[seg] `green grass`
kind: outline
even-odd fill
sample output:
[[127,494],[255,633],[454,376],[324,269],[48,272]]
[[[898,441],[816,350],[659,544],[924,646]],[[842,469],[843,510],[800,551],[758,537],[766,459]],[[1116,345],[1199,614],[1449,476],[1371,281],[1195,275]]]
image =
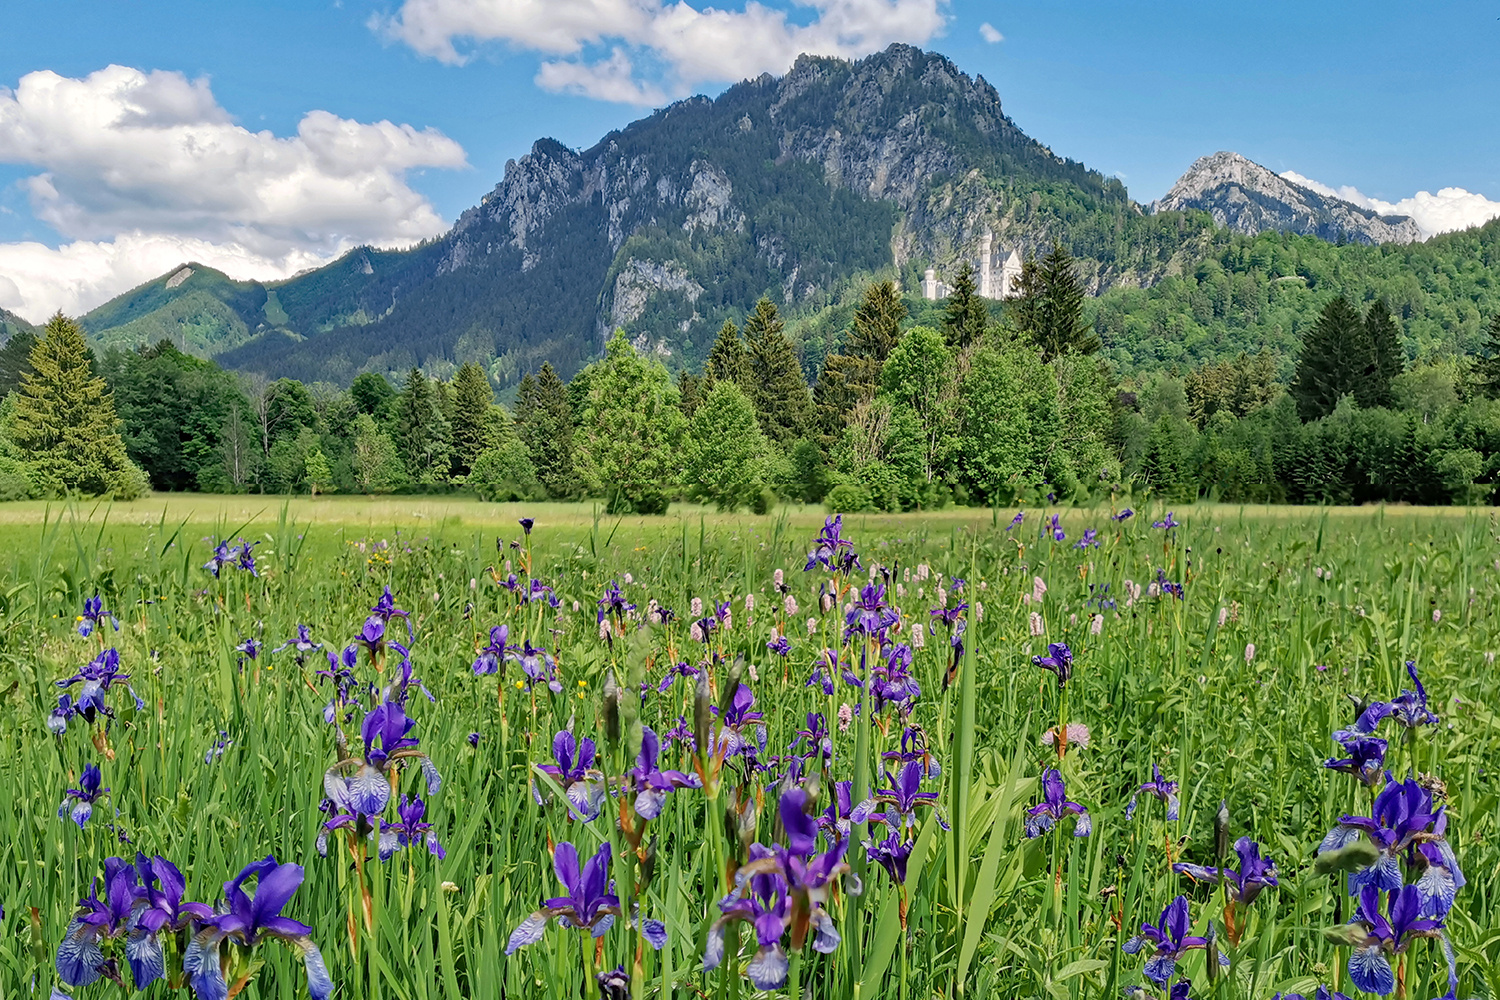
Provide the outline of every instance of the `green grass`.
[[[541,942],[504,958],[507,937],[544,897],[558,894],[547,845],[571,840],[586,856],[611,839],[621,886],[633,868],[609,816],[583,825],[529,794],[530,764],[550,762],[552,733],[569,723],[601,740],[610,772],[620,774],[626,751],[604,742],[597,696],[612,669],[626,689],[704,651],[680,622],[606,645],[598,636],[594,602],[614,578],[643,610],[652,597],[687,619],[690,600],[733,602],[733,629],[715,636],[715,685],[725,685],[736,654],[747,657],[771,755],[782,754],[810,710],[834,715],[850,688],[830,698],[803,684],[817,649],[839,637],[816,597],[823,576],[801,572],[822,512],[808,507],[755,518],[688,508],[664,518],[604,518],[588,507],[491,505],[454,499],[162,497],[98,508],[0,505],[0,682],[9,724],[0,775],[10,793],[0,808],[0,999],[53,983],[51,957],[74,908],[107,857],[138,850],[172,857],[188,876],[188,898],[217,902],[222,881],[265,854],[306,866],[306,881],[285,911],[312,926],[342,997],[579,997],[587,970],[626,965],[638,997],[755,996],[739,971],[755,950],[743,931],[719,973],[700,972],[703,934],[723,882],[717,860],[743,855],[721,824],[732,779],[715,796],[680,789],[648,829],[657,853],[641,909],[669,926],[669,946],[656,954],[619,923],[592,949],[554,922]],[[938,635],[914,655],[921,696],[912,715],[944,767],[934,789],[951,831],[921,811],[900,915],[901,889],[855,849],[863,894],[836,893],[829,909],[844,940],[829,956],[806,950],[795,972],[812,997],[1113,997],[1142,979],[1143,956],[1122,955],[1120,943],[1180,892],[1189,895],[1196,934],[1213,918],[1233,970],[1210,983],[1200,950],[1182,964],[1198,996],[1259,999],[1346,981],[1346,957],[1319,933],[1351,915],[1349,899],[1308,867],[1318,842],[1340,814],[1369,804],[1350,777],[1322,769],[1331,731],[1354,720],[1350,695],[1389,699],[1406,683],[1402,661],[1415,659],[1442,723],[1421,731],[1414,751],[1392,738],[1392,768],[1433,774],[1446,783],[1450,838],[1469,878],[1447,922],[1459,955],[1459,997],[1495,996],[1500,983],[1496,674],[1497,537],[1485,515],[1462,511],[1203,508],[1177,509],[1184,526],[1169,539],[1143,515],[1116,527],[1103,511],[1059,510],[1068,541],[1040,538],[1036,514],[1007,534],[1010,511],[852,517],[844,525],[866,565],[895,565],[905,619],[926,621],[935,582],[905,578],[919,566],[969,581],[968,656],[947,691],[948,643]],[[348,912],[359,878],[341,841],[322,859],[315,850],[323,772],[335,762],[334,732],[322,719],[329,691],[285,653],[242,664],[234,646],[252,635],[275,647],[306,622],[317,639],[342,647],[387,583],[413,618],[415,671],[438,697],[407,706],[445,783],[428,808],[448,853],[441,862],[419,848],[367,866],[373,918],[351,947]],[[1170,872],[1170,858],[1212,864],[1214,812],[1227,801],[1234,836],[1252,835],[1277,862],[1282,883],[1250,906],[1237,947],[1229,944],[1217,894]],[[116,687],[105,758],[80,719],[59,739],[43,726],[63,679],[97,651],[100,638],[116,647],[145,710]],[[563,694],[529,694],[470,671],[476,648],[499,622],[558,651]],[[1023,817],[1050,765],[1093,816],[1092,836],[1024,839]],[[900,744],[889,710],[836,735],[832,779],[879,775],[868,755]],[[518,515],[537,517],[530,558],[563,602],[554,622],[517,607],[492,574],[523,573]],[[294,953],[271,942],[244,997],[304,997],[306,980]],[[85,762],[99,762],[112,793],[83,830],[57,817],[58,804]],[[1181,785],[1181,818],[1170,825],[1149,797],[1129,822],[1124,807],[1155,762]],[[624,704],[660,734],[693,713],[691,683]],[[1444,993],[1446,968],[1435,942],[1419,942],[1406,957],[1407,995],[1418,1000]],[[226,570],[218,582],[200,568],[220,535],[254,539],[261,577]],[[800,610],[783,622],[794,651],[784,665],[765,651],[766,638],[780,619],[774,570],[782,569]],[[1052,674],[1030,665],[1047,641],[1071,643],[1077,657],[1063,706]],[[72,630],[84,599],[98,590],[123,626],[84,640]],[[1059,759],[1040,737],[1062,717],[1089,726],[1090,744]],[[1160,569],[1186,584],[1186,600],[1145,596],[1125,607],[1125,580],[1146,586]],[[750,836],[768,844],[780,835],[771,774]],[[1089,588],[1107,583],[1120,604],[1091,636]],[[1085,527],[1100,529],[1101,548],[1073,548]],[[690,757],[674,746],[662,764],[691,770]],[[360,663],[361,680],[387,684],[390,674]],[[217,761],[204,762],[222,732],[234,741]],[[417,769],[406,768],[400,790],[418,789]],[[1039,576],[1048,588],[1040,604],[1027,601]],[[1045,636],[1031,636],[1031,613],[1041,613]]]

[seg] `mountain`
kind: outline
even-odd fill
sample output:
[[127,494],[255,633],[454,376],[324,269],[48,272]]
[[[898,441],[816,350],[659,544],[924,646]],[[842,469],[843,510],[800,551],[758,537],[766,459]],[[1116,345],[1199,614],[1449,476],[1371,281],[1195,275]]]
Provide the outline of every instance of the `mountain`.
[[[995,89],[939,55],[898,44],[860,61],[802,56],[785,76],[744,81],[717,97],[682,100],[577,152],[546,138],[506,168],[502,181],[442,237],[406,251],[355,250],[330,265],[280,283],[234,283],[216,272],[189,264],[86,315],[83,323],[99,343],[131,343],[165,336],[235,368],[343,383],[364,370],[398,372],[415,363],[436,371],[471,359],[483,362],[502,386],[548,359],[566,375],[596,354],[607,331],[620,326],[674,367],[700,363],[724,318],[740,318],[765,293],[794,318],[847,299],[873,273],[891,274],[914,292],[927,265],[948,273],[975,254],[986,229],[1001,252],[1034,252],[1060,238],[1081,260],[1091,289],[1147,286],[1197,260],[1213,227],[1206,214],[1146,216],[1120,185],[1032,140],[1005,114]],[[805,342],[805,362],[815,369],[823,342]]]
[[4,343],[17,333],[22,332],[32,332],[36,329],[24,320],[7,310],[0,308],[0,343]]
[[1194,210],[1207,211],[1218,225],[1252,236],[1268,230],[1317,236],[1326,240],[1372,244],[1417,242],[1423,237],[1415,221],[1405,216],[1382,216],[1372,211],[1293,183],[1234,152],[1220,152],[1198,159],[1163,198],[1149,206],[1153,212]]

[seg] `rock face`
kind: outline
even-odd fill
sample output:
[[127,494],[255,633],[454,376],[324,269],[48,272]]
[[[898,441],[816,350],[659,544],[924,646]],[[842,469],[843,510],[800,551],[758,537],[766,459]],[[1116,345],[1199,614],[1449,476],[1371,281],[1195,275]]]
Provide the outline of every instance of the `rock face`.
[[1220,152],[1197,160],[1164,197],[1150,206],[1152,212],[1195,209],[1209,212],[1217,224],[1250,235],[1269,230],[1317,236],[1330,241],[1343,240],[1370,244],[1417,242],[1422,236],[1415,221],[1406,216],[1381,216],[1374,212],[1293,183],[1234,152]]

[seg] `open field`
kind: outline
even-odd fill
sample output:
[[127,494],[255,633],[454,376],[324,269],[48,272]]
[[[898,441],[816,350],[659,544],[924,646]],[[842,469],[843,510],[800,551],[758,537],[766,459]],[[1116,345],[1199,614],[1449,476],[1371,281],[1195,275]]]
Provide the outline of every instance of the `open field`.
[[[314,941],[338,997],[739,997],[807,991],[811,997],[1117,997],[1128,987],[1163,996],[1185,975],[1194,997],[1251,998],[1357,984],[1421,1000],[1451,992],[1444,942],[1452,941],[1457,998],[1500,994],[1497,626],[1500,546],[1487,510],[1176,507],[1177,528],[1152,528],[1165,510],[1114,522],[1107,510],[1004,511],[849,517],[828,561],[804,572],[824,512],[790,507],[760,518],[677,507],[666,518],[603,518],[586,506],[483,504],[467,500],[163,496],[114,506],[0,505],[0,683],[10,724],[0,809],[0,998],[94,978],[159,954],[168,982],[210,996],[288,997],[323,993]],[[121,917],[97,931],[68,922],[111,856],[134,862],[137,849],[181,868],[189,901],[235,902],[222,883],[267,854],[305,870],[282,915],[309,926],[287,945],[218,917],[178,912],[160,933],[138,933],[140,914],[160,905],[124,876]],[[1371,858],[1356,844],[1331,875],[1314,868],[1319,845],[1344,815],[1373,817],[1366,844],[1415,819],[1374,804],[1386,770],[1431,812],[1400,847]],[[1346,888],[1378,877],[1414,886],[1424,922],[1384,941]],[[608,844],[614,902],[559,882],[549,850],[566,843],[585,861]],[[1383,754],[1357,776],[1324,766],[1369,699],[1395,706],[1363,717]],[[1190,925],[1130,953],[1122,946],[1180,896]],[[547,898],[599,918],[597,935],[527,920]],[[213,541],[253,542],[254,574],[233,558],[212,575]],[[592,763],[554,759],[566,729],[598,746]],[[1232,845],[1251,837],[1276,868],[1257,880]],[[416,725],[382,736],[366,715],[399,707]],[[94,593],[114,616],[79,634],[79,616]],[[1218,866],[1221,853],[1234,876],[1197,878],[1173,865]],[[1043,779],[1055,769],[1067,792],[1049,811]],[[282,648],[305,624],[319,649]],[[401,794],[422,798],[425,815],[397,812]],[[93,997],[117,989],[99,981],[65,991]],[[1214,976],[1198,936],[1229,964]],[[79,779],[96,764],[105,794]],[[377,602],[387,585],[404,617]]]

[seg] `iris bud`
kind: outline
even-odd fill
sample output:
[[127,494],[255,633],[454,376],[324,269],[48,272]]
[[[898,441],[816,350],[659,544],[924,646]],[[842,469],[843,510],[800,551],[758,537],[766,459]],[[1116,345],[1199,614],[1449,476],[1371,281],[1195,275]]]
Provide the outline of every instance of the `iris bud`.
[[620,690],[612,670],[607,676],[603,690],[603,713],[606,737],[613,743],[618,743],[620,736]]
[[1229,841],[1228,837],[1230,822],[1230,816],[1226,801],[1221,799],[1221,804],[1214,819],[1215,845],[1216,859],[1222,859],[1227,855]]
[[696,749],[701,756],[708,757],[712,751],[710,743],[711,715],[711,699],[707,669],[700,670],[696,678],[694,701],[694,736]]

